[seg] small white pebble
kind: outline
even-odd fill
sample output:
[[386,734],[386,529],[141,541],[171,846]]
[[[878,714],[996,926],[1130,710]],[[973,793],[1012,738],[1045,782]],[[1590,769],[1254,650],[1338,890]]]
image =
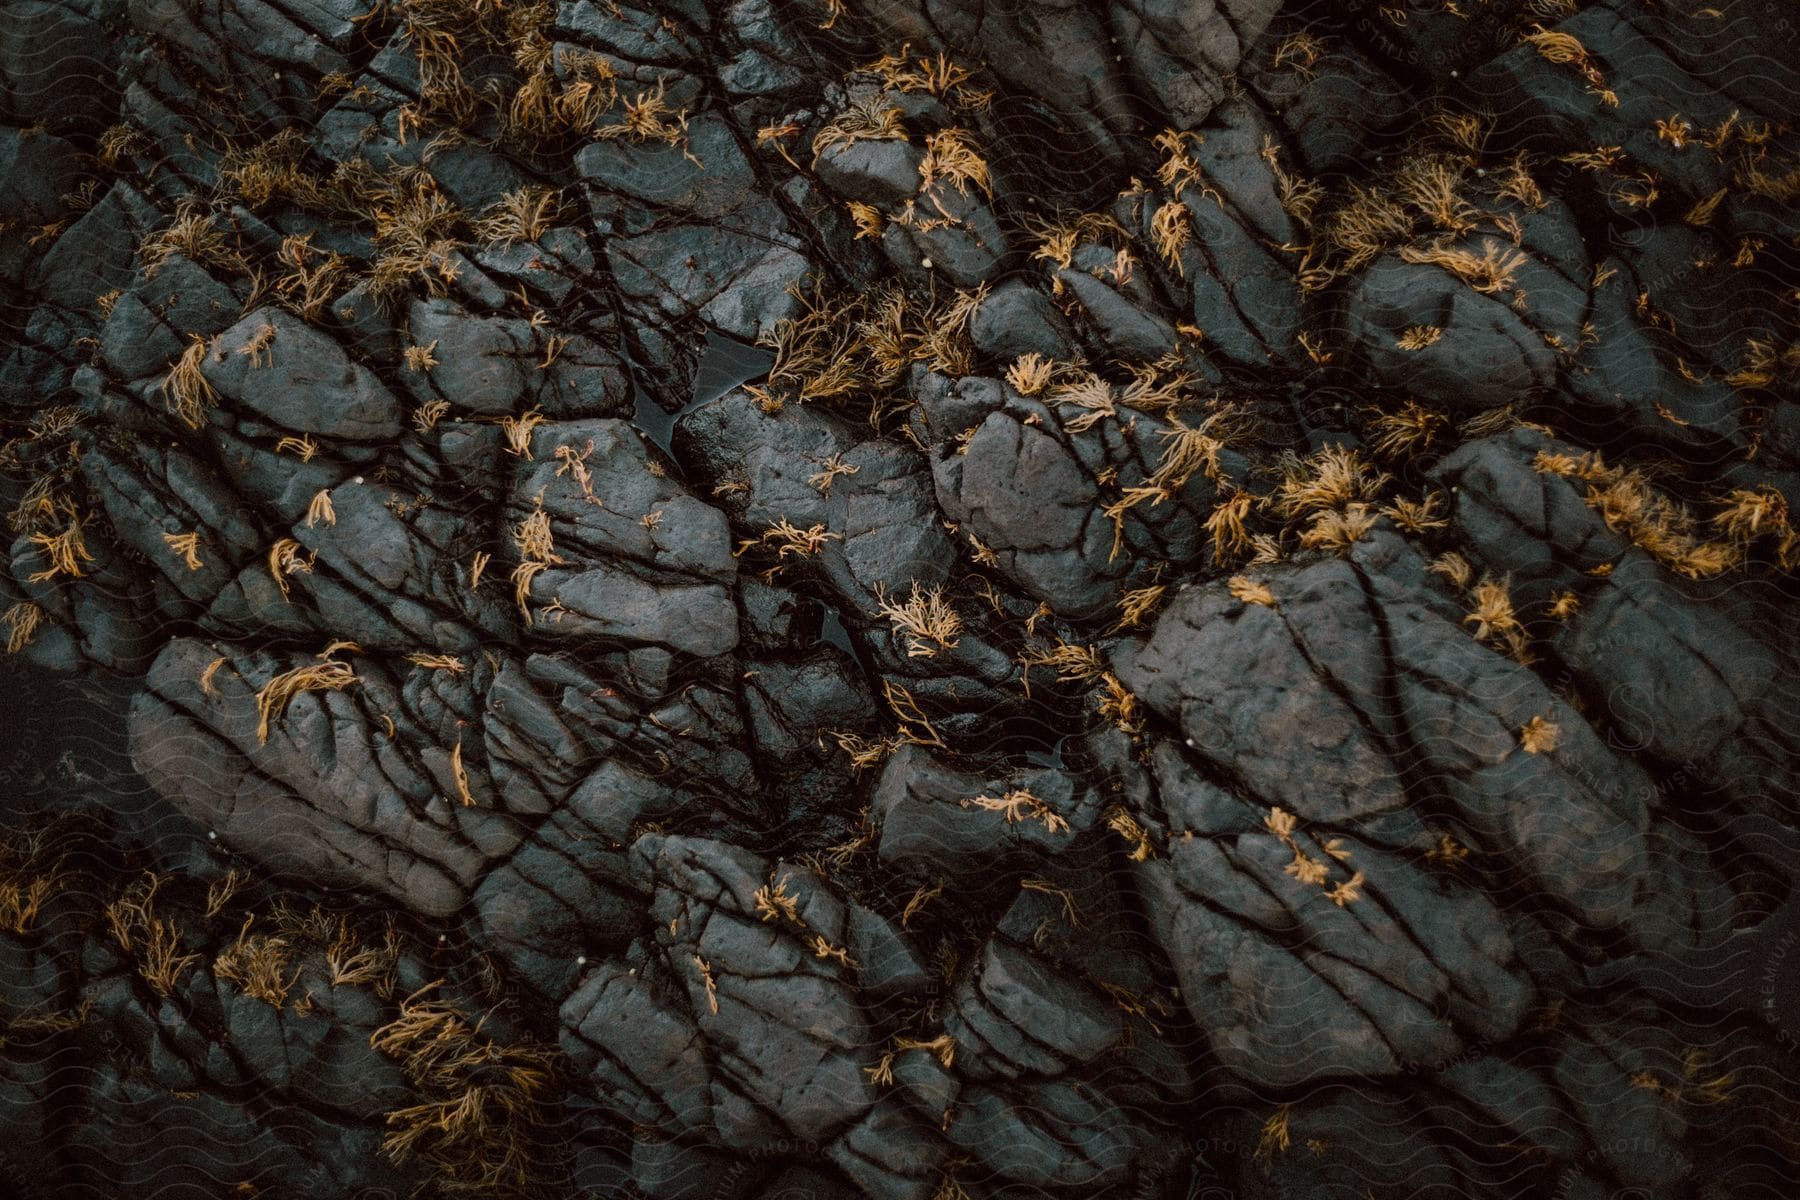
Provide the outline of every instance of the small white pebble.
[[359,475],[352,478],[351,483],[360,485],[364,483],[364,478]]
[[216,831],[209,830],[207,834],[209,841],[217,841],[217,836]]
[[921,268],[929,270],[933,268],[933,261],[929,258],[922,258],[920,264]]
[[578,955],[576,961],[577,965],[584,965],[587,963],[587,959],[585,955]]
[[1485,177],[1485,173],[1486,173],[1484,168],[1477,168],[1474,173],[1479,177]]
[[437,940],[437,941],[441,943],[446,941],[446,935],[442,934],[439,934]]
[[1459,78],[1459,72],[1453,68],[1449,73],[1451,78]]

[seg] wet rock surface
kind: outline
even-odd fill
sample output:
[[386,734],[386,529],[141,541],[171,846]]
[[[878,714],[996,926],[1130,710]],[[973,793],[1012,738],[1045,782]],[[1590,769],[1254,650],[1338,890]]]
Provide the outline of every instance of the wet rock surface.
[[0,32],[1,626],[12,669],[0,903],[0,1186],[19,1197],[480,1195],[776,1198],[1788,1196],[1800,1148],[1797,969],[1800,401],[1800,79],[1793,23],[1765,5],[1176,3],[600,2],[74,0],[16,4]]

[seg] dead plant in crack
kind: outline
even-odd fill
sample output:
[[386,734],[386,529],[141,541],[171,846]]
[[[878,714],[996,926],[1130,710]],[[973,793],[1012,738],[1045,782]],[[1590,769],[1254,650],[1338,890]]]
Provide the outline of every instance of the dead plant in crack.
[[172,997],[182,974],[201,959],[198,954],[183,953],[179,932],[171,921],[154,914],[154,899],[164,880],[152,872],[147,874],[104,908],[104,915],[120,948],[137,962],[139,974],[160,996]]
[[1055,645],[1045,649],[1029,648],[1019,655],[1018,661],[1027,680],[1032,667],[1049,667],[1056,671],[1056,681],[1093,683],[1104,677],[1105,669],[1097,648],[1092,645],[1083,646],[1059,640]]
[[[1331,881],[1328,863],[1309,853],[1298,841],[1298,819],[1278,806],[1270,809],[1264,823],[1269,832],[1275,835],[1292,854],[1293,858],[1283,871],[1301,883],[1324,889],[1326,898],[1341,907],[1360,899],[1365,878],[1361,871],[1357,871],[1347,880]],[[1317,844],[1326,856],[1341,863],[1351,858],[1351,851],[1343,847],[1341,839],[1332,838]]]
[[1408,263],[1435,265],[1455,275],[1474,290],[1485,295],[1492,295],[1511,288],[1517,271],[1529,261],[1521,250],[1509,248],[1491,238],[1483,238],[1481,253],[1440,240],[1423,246],[1402,247],[1400,257]]
[[883,588],[878,585],[876,595],[880,614],[888,618],[896,635],[905,635],[909,657],[935,657],[940,649],[954,649],[958,644],[958,637],[963,627],[961,617],[944,598],[940,587],[923,588],[914,580],[910,598],[905,604],[895,604],[888,599]]
[[334,526],[336,522],[335,510],[329,489],[322,489],[317,492],[309,503],[304,522],[309,528],[321,523],[327,526]]
[[1369,448],[1383,459],[1406,459],[1427,453],[1438,437],[1449,428],[1449,419],[1441,413],[1428,408],[1409,398],[1396,410],[1376,413],[1368,423]]
[[1043,392],[1053,379],[1056,368],[1055,362],[1036,352],[1028,352],[1015,360],[1006,370],[1004,375],[1006,382],[1023,396],[1035,396]]
[[880,96],[854,101],[820,130],[812,144],[814,163],[828,149],[837,145],[849,146],[860,140],[910,140],[899,108]]
[[87,548],[80,515],[73,502],[63,501],[55,507],[64,514],[66,521],[61,531],[53,534],[41,530],[30,533],[28,539],[33,550],[47,564],[27,577],[29,583],[44,583],[62,576],[80,579],[84,574],[81,564],[94,561],[93,556]]
[[1800,561],[1800,533],[1792,524],[1786,497],[1773,487],[1766,486],[1752,489],[1734,489],[1718,501],[1719,510],[1710,520],[1740,551],[1764,536],[1773,543],[1778,564],[1784,570],[1792,570]]
[[290,592],[287,577],[294,574],[311,574],[318,555],[302,556],[302,544],[294,538],[281,538],[273,545],[267,555],[268,569],[284,599],[289,598]]
[[1121,614],[1116,628],[1121,630],[1136,628],[1159,606],[1167,590],[1167,584],[1153,584],[1145,587],[1123,591],[1117,605]]
[[857,474],[861,468],[844,461],[841,453],[834,453],[823,465],[823,469],[808,478],[807,483],[820,491],[821,495],[829,496],[833,482],[840,477],[846,477]]
[[310,323],[322,318],[329,303],[344,291],[350,280],[351,260],[337,252],[319,252],[311,246],[312,232],[284,237],[277,255],[278,262],[287,269],[275,281],[275,294]]
[[215,976],[231,981],[245,994],[280,1009],[285,1005],[289,992],[298,978],[299,971],[288,972],[293,950],[284,938],[250,933],[255,914],[246,914],[246,918],[235,942],[215,959],[212,970]]
[[1310,549],[1324,549],[1342,555],[1346,554],[1374,528],[1380,514],[1364,503],[1354,502],[1341,509],[1331,509],[1313,513],[1311,525],[1300,535],[1300,547]]
[[941,180],[950,184],[961,194],[967,195],[970,184],[992,198],[992,185],[987,162],[971,142],[969,134],[962,130],[951,128],[928,136],[926,153],[920,165],[923,189],[928,190]]
[[539,185],[529,185],[504,195],[488,209],[474,225],[476,236],[486,242],[501,245],[524,241],[536,241],[552,228],[561,215],[562,200],[559,190]]
[[1527,752],[1535,755],[1549,752],[1555,748],[1558,743],[1560,727],[1541,715],[1535,715],[1519,730],[1520,746]]
[[754,907],[759,919],[766,922],[784,919],[794,924],[804,926],[799,910],[798,899],[787,890],[787,881],[783,879],[772,885],[765,884],[753,894]]
[[417,1159],[432,1167],[446,1190],[515,1193],[530,1189],[538,1179],[539,1127],[558,1087],[557,1056],[552,1048],[525,1041],[502,1046],[483,1032],[484,1019],[472,1023],[452,1002],[425,998],[443,984],[441,980],[427,985],[402,1001],[396,1018],[370,1035],[373,1049],[399,1062],[406,1077],[422,1095],[422,1102],[389,1112],[383,1150],[398,1165]]
[[316,663],[304,664],[273,676],[259,690],[256,697],[259,719],[257,734],[258,745],[267,743],[270,721],[281,718],[292,698],[306,692],[342,690],[357,680],[354,670],[346,663],[327,659]]
[[[1588,485],[1585,500],[1615,532],[1619,532],[1670,569],[1692,579],[1710,578],[1731,569],[1742,561],[1742,538],[1720,542],[1703,540],[1687,507],[1656,489],[1642,471],[1608,466],[1597,451],[1578,456],[1540,451],[1533,461],[1537,471],[1583,481]],[[1732,518],[1716,524],[1731,533]]]
[[757,537],[742,539],[734,553],[740,556],[752,550],[775,548],[777,564],[764,573],[765,578],[772,580],[784,561],[791,556],[803,558],[817,556],[831,540],[842,540],[841,535],[827,530],[823,523],[817,523],[803,530],[794,525],[784,516]]
[[1374,471],[1355,450],[1335,445],[1323,449],[1303,460],[1291,455],[1285,456],[1281,464],[1283,480],[1272,498],[1273,507],[1281,515],[1290,519],[1329,509],[1343,510],[1353,503],[1374,501],[1391,478],[1387,473]]
[[1277,607],[1277,599],[1273,592],[1266,584],[1241,574],[1232,576],[1228,582],[1228,590],[1233,597],[1246,604],[1252,604],[1272,608]]
[[18,653],[30,644],[42,622],[46,611],[34,602],[21,601],[8,608],[0,620],[6,627],[6,648],[9,655]]
[[327,966],[333,986],[371,986],[383,999],[391,997],[394,983],[393,971],[398,961],[400,950],[398,935],[390,920],[382,943],[378,947],[364,944],[345,918],[339,916],[325,953]]
[[930,1039],[920,1039],[904,1037],[896,1038],[894,1044],[898,1051],[917,1050],[932,1054],[944,1068],[948,1069],[954,1062],[956,1043],[947,1032]]
[[1285,1104],[1278,1107],[1275,1111],[1262,1125],[1253,1157],[1256,1161],[1267,1164],[1276,1155],[1290,1149],[1292,1142],[1290,1124],[1291,1104]]
[[0,927],[16,935],[24,935],[35,927],[45,903],[64,890],[72,878],[63,868],[63,857],[53,853],[53,825],[0,841]]
[[659,79],[654,87],[641,90],[635,97],[618,99],[622,109],[619,120],[594,128],[593,135],[603,141],[625,137],[641,142],[658,141],[680,149],[684,157],[698,168],[704,165],[689,149],[688,132],[689,113],[672,108],[666,101],[666,81]]
[[509,415],[501,418],[499,422],[504,434],[508,451],[518,457],[529,460],[533,457],[531,450],[532,430],[547,419],[540,409],[534,407],[525,413],[515,416]]
[[204,565],[198,554],[200,536],[197,531],[178,534],[163,533],[162,539],[172,552],[181,557],[188,571],[201,570]]
[[549,513],[538,506],[517,525],[513,537],[521,559],[511,575],[515,593],[515,600],[528,625],[533,622],[529,604],[532,584],[537,575],[555,565],[567,565],[569,560],[556,552]]
[[167,408],[192,429],[200,429],[205,423],[205,409],[217,403],[217,393],[202,372],[201,366],[208,352],[208,340],[194,333],[186,350],[170,365],[168,373],[159,389]]
[[178,201],[173,223],[146,239],[138,248],[146,279],[153,278],[168,261],[178,255],[200,265],[223,265],[229,260],[224,235],[215,227],[213,214],[202,211],[191,196]]
[[1255,499],[1249,492],[1238,490],[1221,500],[1203,523],[1212,540],[1212,558],[1215,565],[1226,566],[1236,562],[1251,549],[1252,544],[1246,523]]
[[1051,834],[1069,831],[1068,822],[1055,810],[1027,789],[1017,788],[1006,791],[1000,797],[979,796],[961,801],[960,807],[1000,813],[1008,825],[1031,820],[1040,821]]
[[1463,619],[1465,624],[1475,625],[1475,637],[1482,642],[1500,642],[1515,659],[1525,664],[1530,662],[1529,640],[1524,628],[1517,618],[1510,594],[1510,578],[1497,579],[1484,575],[1471,591],[1470,597],[1475,607]]
[[1133,862],[1144,862],[1156,857],[1155,850],[1148,833],[1141,824],[1123,806],[1114,806],[1107,815],[1106,826],[1132,846],[1130,857]]
[[898,722],[898,735],[904,742],[922,746],[942,747],[944,743],[929,718],[919,706],[909,690],[890,679],[883,679],[884,697]]

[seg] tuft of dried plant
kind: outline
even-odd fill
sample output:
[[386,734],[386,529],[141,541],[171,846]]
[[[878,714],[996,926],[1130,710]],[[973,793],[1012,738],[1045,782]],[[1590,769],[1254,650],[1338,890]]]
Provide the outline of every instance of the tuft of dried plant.
[[876,596],[880,614],[890,620],[895,634],[905,636],[909,657],[935,657],[940,650],[955,648],[964,624],[955,609],[944,599],[941,587],[924,588],[914,580],[910,597],[904,604],[895,604],[888,599],[884,589],[878,586]]
[[266,744],[271,721],[281,718],[293,697],[309,692],[341,690],[358,680],[349,664],[327,659],[318,663],[304,664],[273,676],[258,690],[256,698],[259,718],[257,738],[259,744]]

